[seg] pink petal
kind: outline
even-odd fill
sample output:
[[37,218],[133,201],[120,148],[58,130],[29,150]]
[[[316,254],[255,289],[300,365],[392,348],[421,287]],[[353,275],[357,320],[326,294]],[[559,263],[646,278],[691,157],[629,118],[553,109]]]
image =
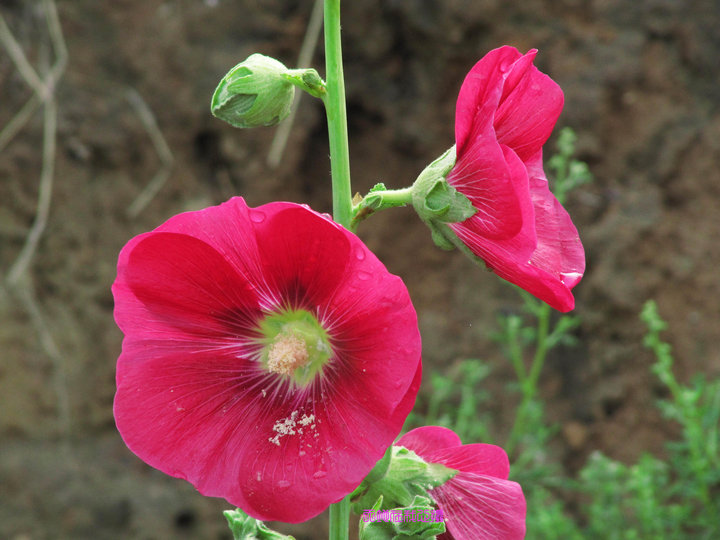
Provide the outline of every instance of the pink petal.
[[441,449],[460,447],[461,441],[458,435],[453,431],[447,428],[439,426],[423,426],[414,429],[403,435],[395,444],[397,446],[402,446],[414,452],[419,456],[427,461],[426,456]]
[[521,540],[525,535],[525,526],[526,504],[520,485],[514,482],[489,476],[461,472],[450,480],[430,493],[443,512],[448,532],[439,538],[462,540]]
[[238,274],[217,251],[202,241],[188,235],[173,233],[149,233],[136,237],[121,252],[117,279],[113,287],[116,302],[115,317],[121,329],[135,338],[142,336],[149,339],[161,331],[160,339],[168,339],[167,332],[191,333],[199,337],[220,337],[233,334],[240,323],[246,328],[259,317],[256,294],[243,277]]
[[345,276],[351,249],[350,241],[351,235],[346,235],[339,226],[330,220],[301,206],[293,205],[273,212],[260,222],[253,223],[257,236],[274,240],[259,243],[258,247],[261,257],[261,271],[270,289],[277,292],[283,301],[297,308],[314,309],[328,299],[341,283]]
[[514,63],[506,80],[501,99],[494,117],[494,126],[498,141],[512,148],[523,161],[539,151],[550,135],[563,107],[564,99],[562,90],[550,77],[540,72],[532,63],[537,51],[533,49]]
[[557,274],[557,278],[569,289],[573,288],[581,279],[585,269],[585,256],[583,247],[576,228],[567,212],[550,191],[542,166],[542,150],[527,160],[527,164],[530,177],[531,194],[535,210],[536,226],[538,238],[538,246],[531,260],[532,264],[549,272]]
[[492,124],[502,94],[504,82],[514,64],[521,55],[516,48],[505,46],[491,51],[475,64],[466,77],[461,87],[456,106],[455,129],[455,137],[458,156],[464,155],[466,146],[480,133],[485,133],[487,126]]
[[[499,276],[517,285],[562,312],[570,311],[575,306],[571,288],[578,283],[584,271],[584,252],[576,230],[568,214],[549,191],[542,168],[541,153],[530,158],[529,164],[532,177],[530,181],[530,196],[527,201],[532,207],[532,221],[525,213],[522,233],[506,241],[486,238],[473,222],[474,216],[463,222],[449,225],[461,240]],[[504,146],[506,161],[515,167],[516,173],[526,168],[510,149]]]
[[450,468],[470,473],[498,478],[505,480],[508,478],[510,467],[507,455],[501,447],[495,445],[476,443],[453,448],[438,449],[427,454],[427,461],[435,463],[440,463]]
[[517,192],[521,194],[519,212],[515,217],[522,224],[522,228],[513,236],[505,238],[496,238],[488,237],[485,233],[486,228],[481,223],[482,217],[479,213],[462,222],[449,224],[449,226],[469,249],[495,271],[506,266],[516,266],[525,264],[529,259],[536,248],[536,236],[534,210],[530,195],[528,174],[524,164],[510,148],[502,146],[503,158],[512,176]]
[[473,227],[479,234],[491,239],[505,239],[516,235],[523,225],[523,202],[527,200],[527,184],[525,172],[516,170],[504,157],[504,151],[499,143],[493,124],[494,115],[501,95],[506,74],[503,70],[508,68],[520,53],[508,46],[492,51],[476,64],[465,79],[458,98],[456,113],[456,143],[457,163],[447,177],[447,181],[469,199],[478,212],[472,217]]

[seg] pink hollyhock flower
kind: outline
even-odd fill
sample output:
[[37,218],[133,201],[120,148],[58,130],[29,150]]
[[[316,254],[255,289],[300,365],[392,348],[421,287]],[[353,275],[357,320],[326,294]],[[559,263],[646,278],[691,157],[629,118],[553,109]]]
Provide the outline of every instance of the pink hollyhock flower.
[[455,130],[457,162],[446,178],[448,183],[469,199],[477,213],[466,220],[448,225],[461,241],[494,272],[563,312],[573,309],[574,300],[571,290],[581,279],[585,268],[584,251],[576,229],[566,211],[549,190],[542,163],[542,146],[549,137],[563,106],[563,93],[558,85],[533,65],[536,49],[523,55],[513,47],[506,46],[490,52],[475,65],[465,79],[457,101]]
[[118,366],[114,412],[117,426],[128,447],[148,464],[172,476],[188,480],[204,495],[223,497],[257,519],[299,522],[313,517],[354,489],[382,456],[400,430],[415,401],[421,375],[421,346],[416,315],[403,282],[389,272],[355,235],[307,207],[289,203],[273,203],[250,209],[242,198],[234,198],[219,206],[177,215],[153,231],[135,237],[121,250],[114,289],[116,321],[125,335]]
[[503,449],[497,446],[485,444],[474,444],[462,445],[459,437],[446,427],[426,426],[412,430],[400,438],[395,444],[411,450],[428,463],[438,463],[458,471],[452,478],[443,484],[430,490],[429,494],[438,505],[445,519],[447,532],[439,537],[440,540],[512,540],[525,538],[526,503],[520,485],[508,480],[509,464],[507,456]]

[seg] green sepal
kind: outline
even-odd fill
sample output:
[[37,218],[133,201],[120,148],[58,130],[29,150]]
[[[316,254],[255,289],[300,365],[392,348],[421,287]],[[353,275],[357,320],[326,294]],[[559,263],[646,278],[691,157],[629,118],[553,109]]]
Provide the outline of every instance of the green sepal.
[[290,114],[295,88],[284,75],[290,71],[280,62],[272,58],[256,53],[234,67],[223,77],[212,96],[211,109],[212,114],[236,127],[245,128],[276,125]]
[[[353,511],[359,514],[370,507],[382,496],[384,501],[383,509],[403,507],[408,507],[417,496],[428,498],[428,490],[441,485],[457,474],[457,470],[451,469],[441,464],[427,463],[415,453],[403,447],[392,446],[390,463],[383,476],[371,473],[353,493]],[[383,460],[379,460],[377,467],[387,467]]]
[[383,457],[375,463],[376,464],[360,485],[349,495],[351,500],[366,490],[367,486],[379,481],[386,475],[392,460],[393,448],[391,445],[386,451]]
[[442,222],[449,223],[461,222],[473,216],[477,211],[467,197],[448,184],[444,178],[436,181],[425,197],[424,208],[427,212],[433,215],[434,219]]
[[455,245],[452,241],[448,239],[448,234],[453,234],[445,224],[434,222],[426,222],[431,231],[432,241],[443,250],[450,251],[454,249]]
[[467,197],[448,184],[445,178],[452,169],[456,161],[455,145],[429,165],[418,177],[412,187],[412,203],[420,218],[428,224],[432,222],[452,223],[464,221],[476,213],[476,209]]
[[235,540],[296,540],[293,536],[281,534],[268,528],[264,523],[249,516],[239,509],[229,510],[223,512]]
[[418,496],[414,498],[409,506],[382,511],[383,499],[382,494],[373,505],[371,509],[367,509],[361,518],[359,526],[359,540],[418,540],[433,539],[447,531],[444,521],[429,498]]

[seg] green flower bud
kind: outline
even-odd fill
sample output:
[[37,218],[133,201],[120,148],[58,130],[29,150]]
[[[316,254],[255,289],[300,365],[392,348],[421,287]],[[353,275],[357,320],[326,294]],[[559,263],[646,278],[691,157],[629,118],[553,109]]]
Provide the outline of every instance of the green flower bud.
[[244,61],[232,68],[223,78],[214,92],[211,103],[212,114],[236,127],[247,128],[262,126],[271,126],[277,124],[289,115],[293,101],[295,88],[285,75],[289,70],[277,60],[260,54],[253,54]]

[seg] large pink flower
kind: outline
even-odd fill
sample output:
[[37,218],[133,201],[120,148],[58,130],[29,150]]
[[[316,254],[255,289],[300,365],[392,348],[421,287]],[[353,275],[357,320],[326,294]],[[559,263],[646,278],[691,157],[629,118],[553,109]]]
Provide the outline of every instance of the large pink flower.
[[439,463],[459,472],[444,484],[429,491],[430,496],[435,500],[444,516],[447,532],[440,536],[440,540],[519,540],[525,537],[525,524],[526,504],[520,485],[508,480],[509,466],[507,455],[501,447],[485,444],[474,444],[462,445],[460,438],[451,429],[435,426],[426,426],[412,430],[399,439],[395,445],[410,449],[428,463]]
[[448,224],[461,241],[501,277],[519,286],[561,311],[569,311],[575,306],[571,289],[581,280],[585,267],[584,251],[576,229],[566,211],[549,190],[542,163],[542,146],[549,137],[563,106],[563,94],[558,85],[534,66],[535,49],[523,55],[513,47],[506,46],[490,52],[473,67],[462,85],[457,102],[455,130],[457,162],[447,177],[448,182],[471,201],[477,212],[466,221]]
[[218,206],[175,216],[153,231],[133,238],[120,253],[117,279],[113,285],[116,321],[126,336],[117,367],[117,392],[113,406],[117,426],[128,447],[147,463],[175,477],[186,479],[205,495],[223,497],[257,519],[299,522],[313,517],[356,487],[396,437],[415,401],[421,375],[421,347],[416,315],[403,282],[389,272],[355,235],[305,206],[276,202],[252,209],[239,197]]

